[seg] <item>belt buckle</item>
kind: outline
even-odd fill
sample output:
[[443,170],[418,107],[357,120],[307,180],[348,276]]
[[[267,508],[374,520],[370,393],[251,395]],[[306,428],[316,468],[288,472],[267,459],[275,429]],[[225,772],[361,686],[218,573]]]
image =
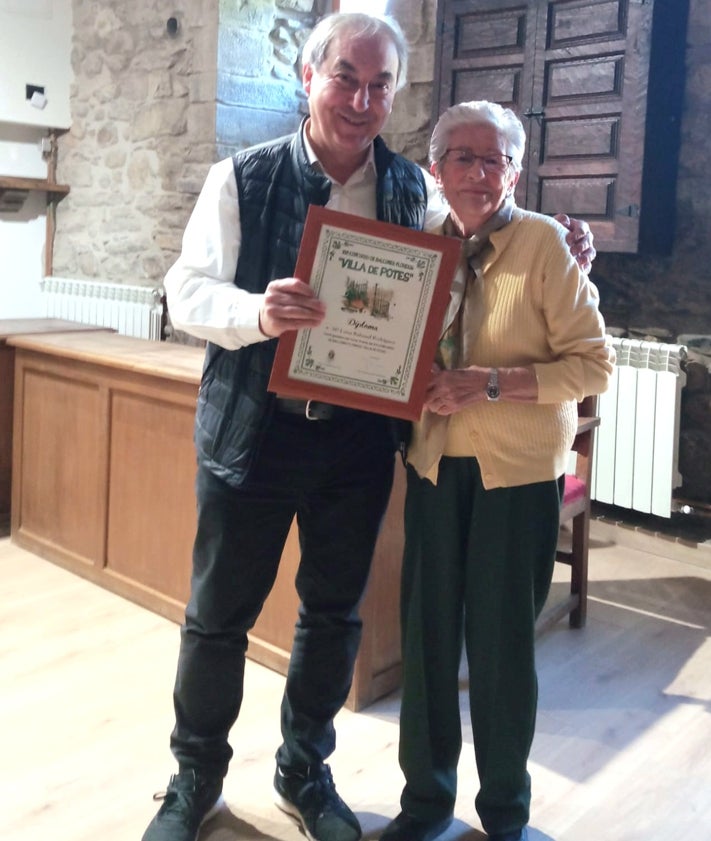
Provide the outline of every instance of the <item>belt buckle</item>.
[[319,420],[319,416],[311,414],[311,408],[312,400],[307,400],[305,408],[305,418],[311,421],[315,421]]

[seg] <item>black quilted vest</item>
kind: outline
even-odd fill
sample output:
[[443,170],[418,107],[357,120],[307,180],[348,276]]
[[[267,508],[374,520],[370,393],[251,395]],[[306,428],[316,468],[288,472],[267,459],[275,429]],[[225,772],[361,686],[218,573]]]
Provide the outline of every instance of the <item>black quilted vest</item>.
[[[330,180],[309,166],[300,131],[294,135],[248,149],[235,155],[233,159],[240,203],[241,241],[235,284],[252,292],[263,292],[272,279],[292,276],[309,204],[325,206],[330,194]],[[209,342],[207,347],[196,417],[195,440],[198,457],[213,473],[234,486],[239,486],[245,479],[258,452],[264,430],[273,410],[275,396],[266,390],[276,345],[276,339],[252,344],[231,352]],[[380,138],[376,138],[374,148],[377,177],[377,219],[419,230],[423,229],[427,200],[426,185],[420,168],[404,158],[391,152]]]

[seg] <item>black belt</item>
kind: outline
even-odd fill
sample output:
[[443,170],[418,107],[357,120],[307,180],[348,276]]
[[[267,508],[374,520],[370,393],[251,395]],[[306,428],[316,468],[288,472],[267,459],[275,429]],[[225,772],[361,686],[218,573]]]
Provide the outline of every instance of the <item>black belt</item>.
[[355,410],[313,400],[305,400],[277,397],[276,402],[276,408],[278,412],[302,416],[308,420],[315,421],[320,420],[325,421],[344,416],[353,414]]

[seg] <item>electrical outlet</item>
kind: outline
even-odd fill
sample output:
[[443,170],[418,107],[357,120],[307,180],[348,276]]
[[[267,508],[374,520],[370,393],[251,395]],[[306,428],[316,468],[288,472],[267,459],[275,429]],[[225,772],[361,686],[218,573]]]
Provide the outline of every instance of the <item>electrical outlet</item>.
[[45,86],[27,84],[25,85],[26,93],[26,98],[32,106],[39,109],[43,109],[47,103],[47,99],[45,93]]
[[43,95],[45,94],[45,86],[27,84],[25,85],[26,95],[26,100],[31,101],[34,94],[37,93]]

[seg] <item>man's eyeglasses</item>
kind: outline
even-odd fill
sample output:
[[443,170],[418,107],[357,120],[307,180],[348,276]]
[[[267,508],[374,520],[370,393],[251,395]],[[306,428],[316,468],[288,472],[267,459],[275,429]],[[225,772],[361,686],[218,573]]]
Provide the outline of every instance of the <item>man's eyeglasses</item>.
[[464,171],[470,169],[478,160],[484,172],[492,174],[500,174],[506,171],[513,159],[512,157],[504,154],[499,154],[477,155],[471,150],[467,148],[452,148],[446,150],[442,158],[446,160],[458,168]]

